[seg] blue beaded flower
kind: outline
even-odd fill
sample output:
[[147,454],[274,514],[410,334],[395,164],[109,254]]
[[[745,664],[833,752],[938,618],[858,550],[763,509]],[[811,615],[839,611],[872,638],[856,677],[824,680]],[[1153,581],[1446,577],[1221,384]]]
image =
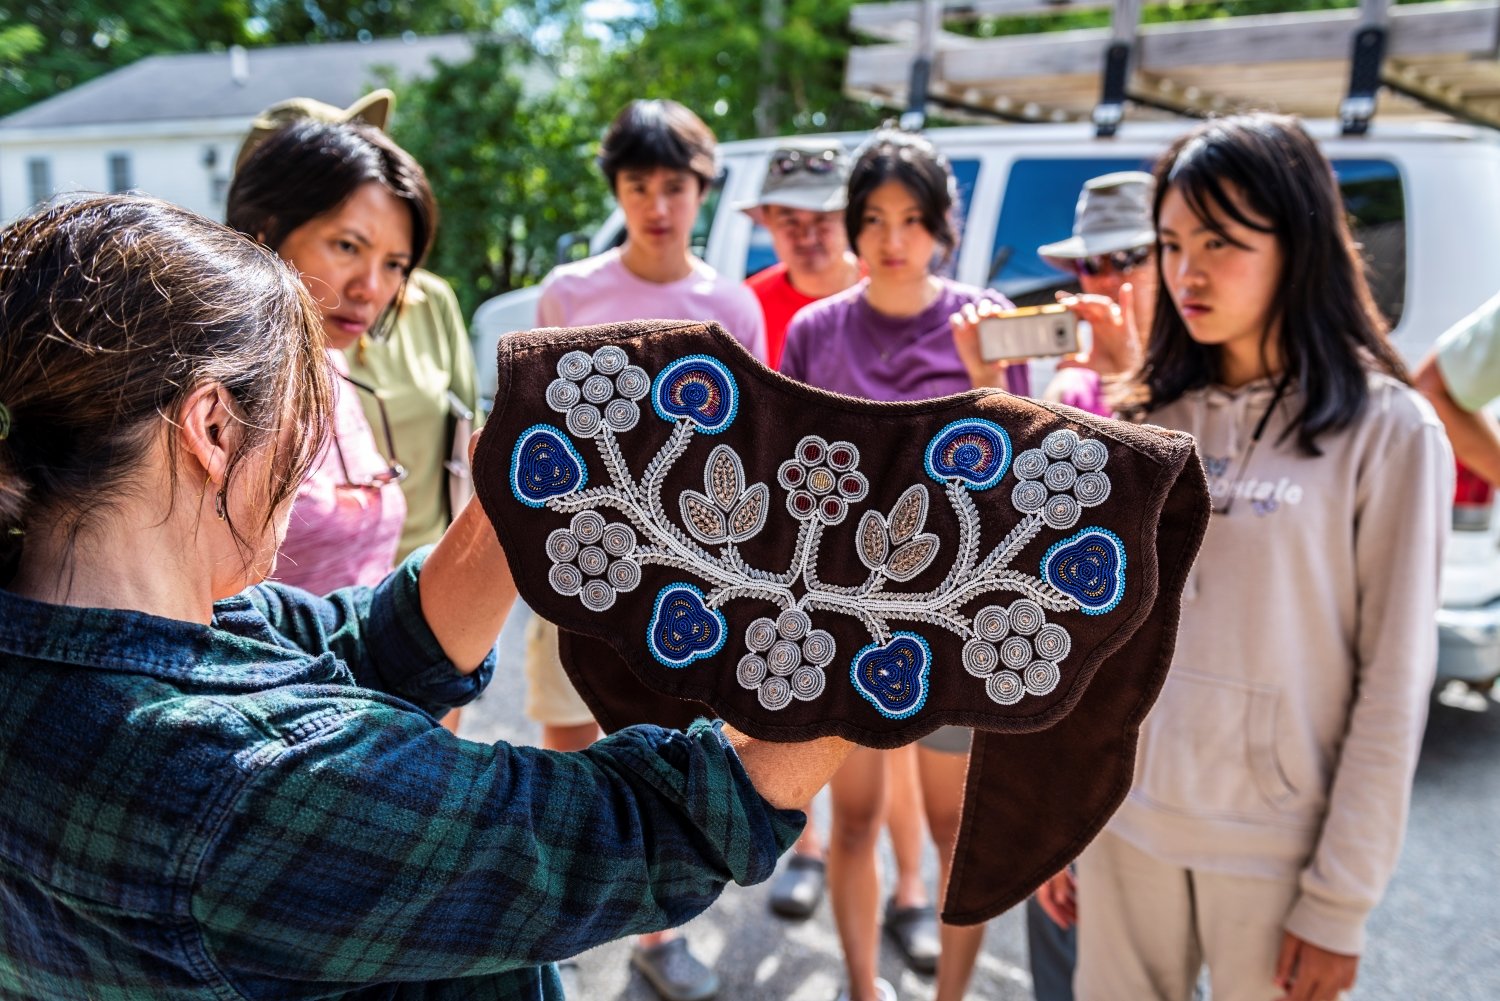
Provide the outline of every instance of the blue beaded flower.
[[510,472],[511,488],[517,499],[530,507],[543,507],[549,499],[570,494],[582,488],[587,483],[587,470],[583,459],[563,432],[552,425],[536,424],[522,433],[513,450]]
[[719,610],[707,608],[700,589],[689,584],[677,583],[664,587],[658,594],[647,636],[649,649],[658,661],[671,668],[684,668],[697,660],[713,656],[725,645],[728,625]]
[[1095,615],[1107,613],[1115,608],[1124,596],[1126,557],[1123,541],[1112,531],[1091,526],[1051,546],[1043,557],[1041,567],[1043,577],[1056,588],[1078,601],[1084,614]]
[[892,719],[906,719],[921,710],[927,697],[929,672],[932,659],[930,647],[924,638],[912,632],[898,631],[887,644],[869,644],[860,650],[851,664],[851,680],[857,691],[883,715]]
[[672,423],[687,418],[705,433],[714,434],[724,430],[734,421],[738,406],[738,389],[729,369],[716,359],[705,355],[690,355],[673,362],[658,374],[652,386],[652,406],[663,420]]
[[1012,448],[1008,433],[996,423],[978,418],[970,418],[949,423],[932,438],[926,450],[924,464],[928,475],[940,483],[958,479],[972,490],[986,490],[998,483],[1005,474],[1011,461]]

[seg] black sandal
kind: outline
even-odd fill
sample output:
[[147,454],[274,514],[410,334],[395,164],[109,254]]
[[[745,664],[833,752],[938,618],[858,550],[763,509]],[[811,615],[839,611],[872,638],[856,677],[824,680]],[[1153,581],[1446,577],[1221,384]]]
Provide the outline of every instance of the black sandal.
[[935,972],[940,951],[939,925],[935,908],[930,905],[896,907],[894,897],[887,901],[883,926],[886,933],[896,944],[909,967],[918,973],[931,974]]

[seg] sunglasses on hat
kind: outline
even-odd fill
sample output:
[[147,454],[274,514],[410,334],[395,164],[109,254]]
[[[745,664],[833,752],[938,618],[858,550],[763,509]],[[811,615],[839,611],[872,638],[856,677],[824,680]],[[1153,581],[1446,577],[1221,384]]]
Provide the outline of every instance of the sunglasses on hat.
[[779,175],[785,177],[801,170],[817,175],[829,174],[837,169],[839,157],[835,150],[826,150],[816,153],[808,153],[798,150],[785,150],[778,154],[772,162],[772,169]]
[[1152,248],[1148,246],[1104,254],[1086,256],[1075,261],[1075,269],[1081,275],[1093,277],[1111,269],[1120,273],[1128,272],[1144,263],[1151,256]]

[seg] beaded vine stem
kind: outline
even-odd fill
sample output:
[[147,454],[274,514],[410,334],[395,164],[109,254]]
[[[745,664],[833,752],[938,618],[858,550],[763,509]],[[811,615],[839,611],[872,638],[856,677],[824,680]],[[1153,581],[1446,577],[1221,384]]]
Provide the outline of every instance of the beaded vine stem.
[[[873,640],[851,660],[850,681],[881,715],[900,720],[920,711],[926,700],[932,651],[921,634],[892,629],[892,622],[942,628],[964,640],[963,667],[984,682],[990,699],[1005,705],[1053,690],[1072,639],[1045,613],[1105,614],[1117,605],[1124,591],[1124,543],[1104,528],[1086,528],[1049,548],[1037,576],[1011,567],[1018,554],[1044,530],[1067,530],[1109,495],[1104,444],[1059,430],[1013,460],[1009,435],[997,424],[976,417],[952,422],[932,437],[924,455],[925,474],[938,483],[958,522],[958,538],[950,567],[938,587],[923,592],[893,590],[931,567],[943,546],[937,535],[924,532],[930,496],[922,481],[911,484],[889,512],[864,511],[854,545],[869,575],[855,587],[822,582],[818,566],[824,530],[843,522],[869,493],[855,444],[808,435],[776,472],[788,512],[800,525],[789,565],[778,572],[749,566],[739,546],[760,533],[772,512],[771,489],[764,483],[747,484],[743,461],[730,445],[714,446],[704,467],[704,491],[683,490],[676,500],[680,527],[663,501],[664,482],[697,434],[715,435],[730,426],[738,412],[738,389],[729,370],[710,356],[691,355],[669,364],[652,380],[614,344],[589,354],[574,350],[563,357],[546,397],[573,437],[593,439],[610,483],[589,488],[582,458],[569,435],[549,424],[533,425],[517,440],[510,479],[518,501],[574,517],[547,538],[553,588],[600,612],[640,582],[639,566],[650,563],[680,570],[705,585],[672,583],[658,594],[647,638],[654,657],[664,665],[680,669],[723,649],[729,629],[720,609],[735,599],[761,599],[779,608],[778,618],[759,617],[748,627],[736,677],[770,710],[821,696],[836,644],[829,632],[813,628],[813,612],[855,617]],[[970,492],[996,488],[1010,470],[1016,474],[1011,500],[1022,519],[981,558],[981,518]],[[636,478],[617,440],[636,426],[647,392],[658,416],[674,425],[665,442]],[[997,591],[1019,596],[1009,606],[986,605],[971,617],[961,609]],[[626,519],[608,525],[598,512],[607,507]]]

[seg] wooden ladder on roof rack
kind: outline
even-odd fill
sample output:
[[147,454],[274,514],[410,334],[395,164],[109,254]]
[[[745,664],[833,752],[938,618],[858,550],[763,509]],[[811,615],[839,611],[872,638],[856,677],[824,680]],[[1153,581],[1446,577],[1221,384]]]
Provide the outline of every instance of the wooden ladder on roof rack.
[[[929,105],[958,120],[1092,121],[1099,135],[1112,135],[1124,119],[1224,113],[1269,107],[1311,118],[1339,118],[1346,134],[1362,134],[1377,113],[1384,119],[1430,119],[1437,115],[1500,128],[1500,0],[1435,0],[1391,6],[1390,0],[1360,0],[1360,7],[1141,24],[1141,0],[902,0],[854,5],[849,21],[855,33],[877,40],[851,49],[845,76],[846,94],[904,110],[903,123],[919,127]],[[1110,10],[1110,26],[986,38],[945,30],[945,26],[990,18]]]

